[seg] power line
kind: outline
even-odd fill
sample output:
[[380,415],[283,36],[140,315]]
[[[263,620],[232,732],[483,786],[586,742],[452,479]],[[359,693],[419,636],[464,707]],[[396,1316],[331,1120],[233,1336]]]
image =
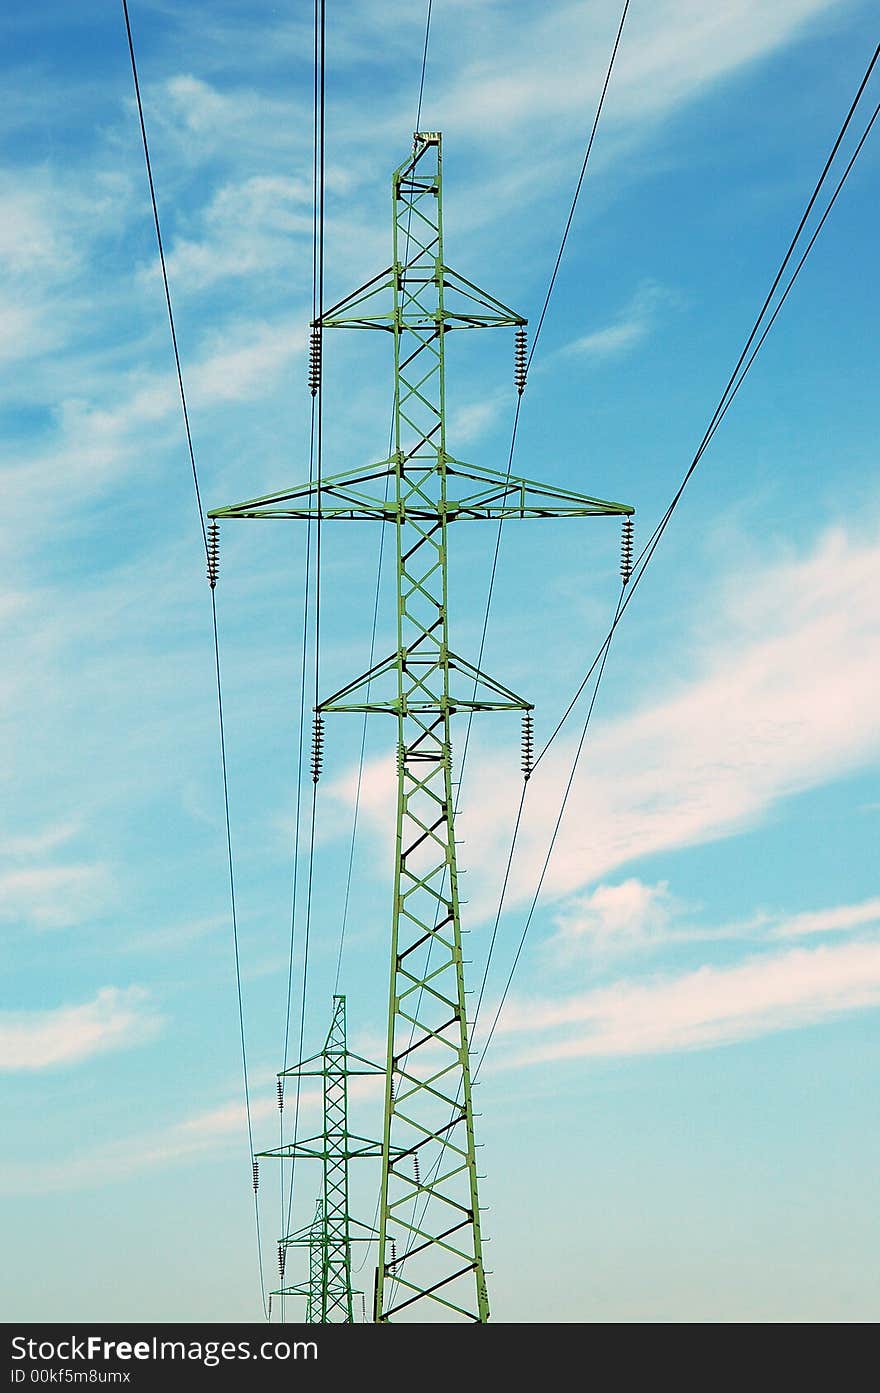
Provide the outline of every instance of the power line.
[[583,161],[546,295],[532,343],[527,366],[531,364],[541,332],[572,224],[609,85],[629,7],[630,0],[625,0],[618,28]]
[[[605,647],[597,678],[553,831],[537,884],[505,987],[473,1076],[476,1081],[495,1031],[522,952],[540,895],[559,832],[592,717],[610,647],[610,641]],[[488,973],[488,962],[480,993],[481,1003]],[[620,613],[623,594],[622,590],[615,617]],[[512,847],[515,843],[520,821],[518,817]],[[513,854],[513,848],[508,863],[508,874]]]
[[[579,174],[569,208],[558,250],[527,359],[526,372],[531,366],[547,313],[584,182],[598,127],[616,60],[630,1],[625,0]],[[502,517],[497,527],[486,603],[476,666],[480,668],[482,664],[499,557],[503,523]],[[516,443],[522,398],[519,394],[515,410],[505,477],[510,477]],[[468,751],[474,712],[470,710],[463,744],[459,778],[459,795]]]
[[[254,1147],[246,1046],[234,870],[232,847],[230,809],[219,647],[219,640],[216,605],[216,592],[212,586],[211,595],[216,682],[223,786],[228,869],[232,923],[236,985],[248,1139],[251,1157],[254,1157]],[[268,1321],[268,1312],[266,1306],[258,1191],[256,1184],[257,1173],[254,1169],[254,1213],[259,1266],[261,1299],[265,1316]]]
[[[880,102],[874,111],[773,313],[746,362],[745,360],[773,294],[779,283],[854,112],[880,51],[878,46],[811,198],[795,236],[747,343],[706,432],[699,451],[662,522],[641,554],[642,569],[621,593],[611,627],[576,695],[580,696],[597,666],[599,670],[549,845],[506,983],[473,1075],[476,1082],[503,1011],[527,938],[559,832],[584,746],[613,637],[625,609],[687,482],[743,381],[804,264],[855,162],[880,111]],[[476,1025],[482,1003],[521,823],[524,802],[528,785],[524,785],[507,860],[500,898],[474,1019]],[[562,725],[562,720],[538,757],[543,757]],[[745,367],[730,391],[738,370],[745,361]],[[563,722],[573,707],[573,701],[566,711]]]
[[[334,992],[338,991],[349,911],[365,759],[368,716],[366,711],[363,717],[350,842],[334,986]],[[374,662],[385,538],[384,523],[380,528],[376,581],[371,630],[370,651],[368,670],[372,668]],[[432,13],[432,0],[428,0],[418,96],[415,131],[420,129]],[[404,258],[406,262],[409,252],[412,211],[408,214]],[[390,460],[393,445],[394,426],[392,418],[387,454]],[[390,479],[386,474],[384,489],[384,499],[387,503]],[[368,700],[371,685],[368,681],[366,689],[366,699]]]
[[[368,716],[366,711],[363,716],[350,843],[334,984],[334,993],[338,993],[350,903],[353,872],[365,759]],[[380,523],[380,531],[375,592],[373,606],[369,658],[367,670],[371,670],[374,664],[385,540],[385,525]],[[386,474],[384,498],[387,503],[389,484],[389,478]],[[367,683],[365,700],[369,700],[371,683]],[[388,453],[390,457],[393,437],[389,441]]]
[[432,0],[428,0],[426,23],[418,99],[417,114],[415,128],[417,132],[420,128],[421,114],[424,89],[432,10]]
[[[314,21],[314,99],[312,277],[312,323],[319,322],[323,307],[325,184],[325,41],[326,27],[325,0],[315,0]],[[320,658],[322,434],[323,413],[321,384],[319,379],[312,401],[310,440],[310,477],[316,476],[315,577],[314,600],[314,693],[316,710],[319,702]],[[313,895],[318,778],[315,769],[312,785],[302,971],[300,995],[299,1058],[303,1056],[307,1000],[311,921]],[[298,1072],[296,1082],[292,1149],[294,1153],[298,1139],[302,1079]],[[295,1156],[292,1154],[285,1231],[289,1231],[294,1198]],[[294,852],[295,877],[299,853],[298,836]],[[303,704],[301,708],[300,739],[305,713]],[[303,672],[306,664],[305,639],[303,649]],[[300,794],[298,790],[297,820],[299,816]],[[291,956],[293,952],[294,932],[291,936]],[[299,777],[301,789],[302,771],[300,763]]]
[[[868,67],[762,307],[694,458],[663,517],[639,557],[630,582],[623,591],[610,629],[576,694],[535,763],[535,768],[555,739],[597,665],[599,671],[548,850],[512,966],[474,1075],[476,1079],[501,1015],[528,933],[571,790],[595,704],[614,634],[650,561],[687,484],[743,382],[794,284],[880,112],[880,102],[876,107],[834,191],[769,320],[755,343],[765,314],[779,285],[826,178],[880,53],[878,45]],[[502,904],[520,823],[518,817],[502,893]]]
[[751,353],[752,346],[761,329],[761,324],[788,265],[826,179],[880,54],[879,44],[875,50],[797,227],[734,368],[730,375],[697,450],[664,514],[637,558],[624,601],[607,636],[575,694],[535,761],[535,769],[556,738],[593,672],[635,592],[665,530],[707,448],[750,369],[802,267],[861,150],[878,114],[875,110],[831,199],[772,316]]
[[[127,0],[122,0],[123,11],[159,255],[183,418],[199,519],[207,561],[211,560],[185,392],[155,189]],[[230,814],[228,776],[223,708],[216,595],[212,584],[211,589],[212,618],[217,700],[233,942],[245,1104],[248,1140],[252,1161],[254,1151],[245,1030]],[[260,1293],[264,1314],[268,1320],[265,1295],[258,1193],[254,1186],[254,1210],[260,1282]]]
[[185,430],[201,530],[207,557],[208,541],[186,399],[166,265],[164,249],[145,123],[127,0],[122,0],[122,4],[132,71],[147,174],[166,302]]

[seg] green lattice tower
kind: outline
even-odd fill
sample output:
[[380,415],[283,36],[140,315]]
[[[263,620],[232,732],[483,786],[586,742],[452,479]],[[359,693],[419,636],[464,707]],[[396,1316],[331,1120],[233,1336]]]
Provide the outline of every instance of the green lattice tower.
[[[351,1283],[351,1243],[374,1240],[375,1230],[352,1218],[349,1207],[349,1162],[353,1159],[379,1158],[381,1151],[379,1144],[350,1132],[348,1121],[348,1079],[357,1076],[384,1074],[383,1068],[347,1050],[346,997],[334,995],[332,1022],[322,1052],[280,1073],[279,1098],[283,1100],[285,1079],[322,1078],[323,1122],[321,1135],[295,1141],[258,1155],[283,1159],[321,1159],[323,1175],[322,1195],[312,1225],[280,1240],[282,1251],[292,1245],[309,1244],[310,1272],[307,1320],[317,1323],[353,1323],[353,1289]],[[306,1295],[303,1287],[281,1288],[278,1295]],[[320,1269],[316,1296],[315,1263]]]
[[285,1297],[304,1297],[306,1301],[306,1323],[320,1323],[323,1306],[324,1249],[325,1228],[323,1214],[323,1197],[318,1197],[315,1214],[310,1224],[305,1228],[286,1236],[279,1243],[286,1250],[291,1247],[307,1247],[309,1254],[309,1275],[307,1283],[282,1286],[270,1294]]
[[481,1241],[454,823],[451,717],[465,711],[531,711],[531,704],[473,666],[448,646],[447,535],[449,523],[468,520],[632,515],[633,508],[459,461],[446,450],[445,339],[451,330],[525,325],[526,320],[446,265],[443,249],[441,139],[438,133],[417,133],[412,154],[393,174],[393,265],[325,312],[313,326],[313,385],[320,383],[321,333],[326,328],[370,329],[391,335],[394,357],[394,451],[388,460],[210,513],[212,518],[377,519],[395,527],[397,573],[397,648],[388,658],[318,705],[317,712],[388,712],[397,722],[397,818],[378,1262],[373,1316],[382,1323],[400,1315],[422,1321],[444,1316],[484,1322],[489,1314]]

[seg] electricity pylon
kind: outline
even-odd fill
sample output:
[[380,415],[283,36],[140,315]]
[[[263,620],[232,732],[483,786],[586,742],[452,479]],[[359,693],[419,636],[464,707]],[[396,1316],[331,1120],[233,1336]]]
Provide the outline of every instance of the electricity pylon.
[[284,1255],[289,1246],[309,1246],[310,1273],[308,1286],[281,1287],[276,1294],[307,1296],[307,1321],[315,1323],[353,1323],[353,1291],[351,1283],[351,1243],[373,1241],[376,1231],[352,1218],[349,1209],[349,1162],[353,1159],[379,1158],[381,1151],[379,1144],[350,1132],[348,1121],[348,1081],[351,1077],[383,1074],[381,1067],[347,1050],[345,997],[337,994],[333,999],[333,1018],[322,1052],[279,1074],[279,1102],[283,1104],[285,1079],[316,1077],[323,1079],[323,1124],[321,1135],[295,1141],[258,1155],[283,1159],[320,1159],[323,1164],[323,1189],[311,1226],[279,1239],[279,1255],[283,1279]]
[[[285,1297],[306,1297],[306,1323],[322,1323],[324,1279],[324,1240],[325,1228],[323,1216],[323,1197],[318,1197],[314,1218],[307,1227],[289,1235],[279,1242],[279,1252],[282,1286],[270,1294]],[[309,1255],[309,1274],[307,1283],[283,1286],[286,1252],[289,1247],[308,1247]]]
[[451,1317],[483,1322],[490,1317],[481,1241],[454,820],[450,719],[458,712],[512,710],[530,713],[531,705],[449,648],[447,590],[447,529],[451,522],[476,519],[629,516],[633,508],[461,462],[446,450],[445,340],[451,330],[509,326],[517,328],[516,385],[521,392],[525,379],[524,318],[447,266],[443,248],[441,136],[433,132],[415,134],[412,155],[393,173],[393,265],[319,316],[312,327],[311,386],[320,390],[322,330],[335,327],[377,330],[391,335],[394,357],[394,450],[383,462],[212,512],[211,518],[377,519],[395,527],[397,573],[397,646],[393,654],[317,706],[316,747],[320,751],[324,712],[387,712],[397,721],[397,816],[378,1255],[373,1319]]

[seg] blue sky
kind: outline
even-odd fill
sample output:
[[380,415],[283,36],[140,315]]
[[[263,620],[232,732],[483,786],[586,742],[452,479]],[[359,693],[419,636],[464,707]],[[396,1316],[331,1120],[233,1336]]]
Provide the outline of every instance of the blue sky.
[[[876,216],[880,165],[870,140],[758,362],[710,448],[620,629],[529,943],[478,1087],[493,1313],[498,1320],[876,1319],[880,1306],[876,1201],[880,884],[877,873],[880,502],[876,480]],[[5,945],[0,1047],[5,1319],[257,1319],[259,1306],[227,889],[208,593],[158,271],[121,11],[89,2],[5,11],[2,25],[2,470],[0,921]],[[877,40],[867,3],[633,2],[584,192],[524,398],[515,465],[520,472],[633,504],[646,538],[693,454]],[[311,5],[135,3],[131,12],[205,504],[224,505],[307,477],[306,328],[310,307]],[[434,3],[422,126],[443,131],[448,262],[536,322],[619,16],[617,4]],[[226,525],[218,594],[247,1031],[258,1147],[275,1144],[287,972],[305,534],[295,523]],[[415,117],[424,17],[422,5],[355,0],[328,6],[327,299],[335,300],[389,262],[389,173],[407,152]],[[484,667],[535,701],[538,745],[551,730],[603,635],[617,598],[618,529],[597,521],[511,524],[505,531]],[[375,1055],[383,1035],[392,835],[388,729],[370,727],[342,976],[354,1043]],[[488,716],[475,726],[461,802],[473,979],[481,973],[520,784],[516,723]],[[336,718],[321,786],[306,1043],[317,1048],[329,1018],[357,771],[360,725]],[[325,346],[325,469],[384,457],[390,406],[389,362],[354,334]],[[367,666],[378,534],[368,526],[325,528],[322,684],[331,691]],[[460,458],[504,468],[513,410],[512,342],[488,334],[449,353],[450,443]],[[577,738],[568,725],[533,781],[487,997],[493,1006],[510,966]],[[476,657],[493,533],[477,526],[453,537],[452,626],[457,650]],[[261,1193],[267,1274],[273,1276],[278,1187],[265,1173]],[[391,648],[392,595],[385,576],[377,652]],[[369,1219],[377,1177],[357,1177],[357,1204]],[[357,1100],[362,1127],[376,1130],[376,1097]],[[306,1219],[319,1181],[306,1174],[297,1200]]]

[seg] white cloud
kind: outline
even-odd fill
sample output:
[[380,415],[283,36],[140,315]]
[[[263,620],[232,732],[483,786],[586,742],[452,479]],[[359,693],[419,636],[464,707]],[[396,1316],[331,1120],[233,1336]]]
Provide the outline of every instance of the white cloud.
[[648,320],[628,318],[594,331],[574,341],[569,347],[570,351],[598,358],[604,358],[616,356],[635,346],[648,335]]
[[109,876],[105,867],[92,863],[17,868],[0,872],[0,920],[32,924],[39,928],[50,929],[68,927],[105,908],[109,889]]
[[[201,237],[179,237],[174,243],[167,263],[170,282],[182,293],[201,290],[226,277],[242,277],[283,267],[304,287],[309,261],[304,242],[312,236],[311,190],[299,179],[265,174],[230,183],[218,189],[202,215],[203,227]],[[157,263],[150,273],[150,281],[159,287]]]
[[0,843],[0,858],[26,858],[52,851],[69,841],[79,829],[78,824],[70,822],[49,827],[40,832],[3,837]]
[[671,943],[688,944],[742,940],[766,942],[822,934],[846,934],[880,925],[880,896],[865,901],[790,914],[759,911],[745,919],[714,925],[705,923],[694,917],[693,908],[672,896],[665,881],[651,885],[632,877],[618,884],[603,883],[587,894],[573,896],[562,904],[556,915],[557,932],[547,944],[567,964],[584,953],[599,956],[657,948]]
[[5,291],[0,294],[0,321],[3,325],[3,334],[0,340],[0,365],[28,359],[55,346],[62,336],[57,321],[53,320],[50,307],[47,303],[36,303],[9,296]]
[[0,223],[0,262],[19,277],[37,272],[49,272],[53,280],[75,263],[76,255],[71,236],[64,229],[61,209],[48,180],[31,170],[28,183],[6,172],[0,173],[0,199],[5,213]]
[[69,841],[79,831],[75,823],[47,827],[39,833],[6,836],[0,843],[0,868],[0,921],[49,929],[67,927],[105,909],[112,890],[111,877],[106,867],[100,863],[46,862],[44,858]]
[[674,977],[660,977],[648,982],[624,982],[575,996],[551,1000],[512,999],[501,1018],[498,1031],[508,1037],[549,1032],[553,1038],[516,1053],[509,1038],[503,1053],[503,1065],[493,1062],[493,1067],[510,1068],[562,1059],[651,1053],[707,1048],[753,1038],[774,1031],[810,1025],[848,1012],[880,1005],[880,942],[873,940],[754,957],[730,967],[702,967]]
[[509,395],[505,394],[461,405],[451,413],[448,437],[462,446],[470,444],[482,437],[496,422],[501,414],[509,405]]
[[[36,1159],[25,1164],[0,1164],[0,1193],[42,1193],[49,1190],[64,1191],[107,1184],[168,1165],[209,1156],[213,1158],[229,1150],[247,1146],[247,1112],[241,1099],[226,1101],[193,1116],[137,1135],[114,1139],[59,1161]],[[250,1110],[257,1150],[277,1147],[277,1107],[272,1074],[272,1097],[252,1098]],[[300,1139],[320,1123],[322,1100],[320,1088],[308,1085],[302,1088],[299,1103]],[[348,1095],[353,1103],[376,1096],[382,1085],[378,1077],[363,1077],[352,1081]],[[268,1175],[276,1162],[267,1158],[260,1161],[261,1176]],[[262,1145],[258,1136],[276,1133]]]
[[846,932],[880,922],[880,896],[860,903],[801,913],[789,918],[775,929],[775,936],[780,938],[797,937],[815,934]]
[[282,374],[297,357],[304,355],[307,336],[305,321],[285,318],[274,322],[251,322],[241,325],[226,325],[221,339],[210,342],[201,360],[192,366],[187,375],[187,384],[193,405],[202,408],[220,403],[254,398],[267,393],[276,386]]
[[[9,1194],[73,1189],[103,1184],[192,1157],[216,1153],[226,1145],[246,1144],[246,1112],[243,1102],[228,1102],[205,1112],[147,1133],[113,1140],[60,1161],[33,1161],[26,1166],[11,1164],[0,1167],[0,1191]],[[271,1099],[252,1101],[251,1114],[254,1122],[268,1122],[276,1107]],[[316,1093],[302,1096],[301,1105],[306,1115],[317,1108],[321,1097]]]
[[[429,90],[428,109],[450,113],[446,124],[491,142],[513,137],[527,124],[533,141],[536,128],[554,125],[568,132],[575,121],[579,132],[588,131],[619,19],[620,5],[611,1],[601,6],[572,3],[520,13],[513,24],[503,9],[478,15],[483,40],[472,49],[480,56],[461,62],[470,45],[462,42],[454,77],[436,96]],[[806,26],[835,7],[834,0],[779,0],[771,6],[760,0],[726,0],[726,4],[707,7],[698,0],[657,0],[630,16],[622,38],[603,125],[603,138],[607,138],[609,125],[656,122],[730,75],[792,41]]]
[[[642,856],[717,840],[757,825],[778,801],[874,762],[880,754],[876,693],[880,685],[880,613],[874,600],[880,585],[880,540],[860,540],[837,528],[827,533],[807,558],[752,570],[729,586],[691,681],[653,697],[630,715],[593,724],[543,887],[546,899],[574,894]],[[474,750],[467,779],[472,789],[460,827],[466,842],[471,917],[477,919],[494,913],[497,887],[485,879],[485,869],[504,865],[521,786],[512,758]],[[506,901],[509,907],[531,898],[573,759],[574,737],[561,736],[531,778]],[[384,759],[366,766],[361,795],[362,814],[391,837],[393,763]],[[332,786],[337,799],[352,799],[355,776],[347,775]]]
[[575,897],[566,904],[559,917],[559,932],[555,941],[562,948],[587,945],[598,951],[612,951],[642,945],[665,937],[668,932],[674,904],[666,883],[648,885],[634,877],[615,885],[601,884],[588,894]]
[[677,298],[672,292],[652,281],[646,281],[641,285],[628,303],[613,322],[576,339],[562,351],[599,359],[615,357],[636,346],[647,337],[655,325],[658,310],[665,304],[674,304]]
[[[182,429],[180,400],[172,361],[166,358],[160,371],[105,371],[86,383],[86,390],[60,398],[53,404],[54,429],[48,442],[40,438],[18,453],[14,464],[4,470],[4,484],[11,502],[0,535],[0,541],[12,551],[35,536],[24,522],[38,506],[47,531],[55,509],[69,527],[71,509],[90,504],[142,463],[144,431],[150,431],[152,458],[162,458],[170,442],[179,450]],[[292,364],[305,357],[306,330],[304,320],[285,316],[277,319],[230,320],[219,333],[209,334],[184,371],[190,417],[202,420],[212,408],[264,399],[273,393]]]
[[108,988],[99,991],[92,1001],[78,1006],[68,1006],[42,1011],[0,1012],[0,1071],[7,1072],[37,1070],[75,1063],[94,1055],[140,1043],[155,1034],[160,1024],[159,1018],[147,1008],[147,994],[140,988]]

